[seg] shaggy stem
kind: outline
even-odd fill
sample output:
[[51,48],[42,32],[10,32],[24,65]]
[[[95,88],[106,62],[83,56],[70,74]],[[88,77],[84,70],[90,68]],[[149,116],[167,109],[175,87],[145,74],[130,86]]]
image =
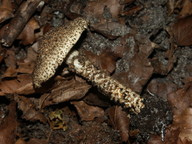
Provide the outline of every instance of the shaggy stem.
[[103,71],[100,70],[96,67],[81,53],[81,54],[77,51],[73,51],[69,56],[66,61],[66,62],[71,70],[82,76],[100,89],[101,92],[109,96],[110,96],[111,100],[114,100],[115,102],[119,102],[121,105],[122,103],[125,108],[128,108],[135,113],[139,113],[142,108],[144,107],[143,100],[140,96],[131,90],[132,89],[127,88],[109,76]]

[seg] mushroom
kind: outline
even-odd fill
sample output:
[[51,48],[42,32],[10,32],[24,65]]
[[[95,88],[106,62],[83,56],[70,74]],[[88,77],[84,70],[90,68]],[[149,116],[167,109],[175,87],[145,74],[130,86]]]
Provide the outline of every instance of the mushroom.
[[85,19],[81,18],[77,18],[69,23],[67,26],[63,26],[55,29],[47,33],[42,40],[40,44],[39,52],[36,64],[33,75],[33,83],[35,88],[41,87],[41,84],[46,81],[54,75],[58,66],[65,60],[68,65],[70,70],[75,72],[79,75],[83,77],[94,85],[97,86],[100,91],[104,94],[108,96],[113,100],[120,103],[125,107],[138,114],[143,107],[144,107],[143,100],[138,94],[131,90],[132,89],[127,88],[117,81],[109,76],[103,71],[94,66],[90,60],[85,56],[83,52],[75,50],[69,52],[73,46],[78,40],[83,32],[87,27],[89,23]]

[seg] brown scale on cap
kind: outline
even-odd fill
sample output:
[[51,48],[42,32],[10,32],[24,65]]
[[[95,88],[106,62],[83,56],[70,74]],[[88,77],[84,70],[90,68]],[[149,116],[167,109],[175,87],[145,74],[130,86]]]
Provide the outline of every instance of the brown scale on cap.
[[40,43],[39,51],[33,75],[33,83],[36,88],[41,87],[41,84],[46,81],[54,75],[58,66],[62,63],[73,46],[78,40],[84,30],[87,28],[88,24],[86,20],[80,17],[70,22],[69,23],[68,25],[64,26],[58,27],[52,30],[45,34]]

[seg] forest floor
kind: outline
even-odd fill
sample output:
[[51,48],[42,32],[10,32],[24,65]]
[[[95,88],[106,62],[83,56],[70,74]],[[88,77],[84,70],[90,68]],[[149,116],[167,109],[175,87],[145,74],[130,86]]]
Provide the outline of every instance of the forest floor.
[[[0,0],[0,103],[0,144],[117,144],[121,143],[134,144],[192,144],[192,110],[191,106],[192,100],[192,16],[192,0],[186,0],[70,0]],[[144,101],[145,106],[139,114],[135,114],[110,100],[110,97],[101,93],[92,83],[88,82],[82,77],[68,70],[68,66],[64,63],[57,69],[57,73],[39,90],[35,89],[33,85],[32,78],[34,68],[40,42],[45,33],[55,28],[66,24],[78,17],[82,17],[89,21],[89,25],[73,49],[78,49],[83,51],[88,59],[93,62],[96,67],[104,71],[109,75],[127,87],[140,94]]]

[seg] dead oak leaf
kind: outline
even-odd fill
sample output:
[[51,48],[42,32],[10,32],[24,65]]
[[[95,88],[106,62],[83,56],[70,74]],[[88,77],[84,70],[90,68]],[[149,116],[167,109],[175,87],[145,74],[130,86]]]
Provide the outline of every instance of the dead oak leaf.
[[147,91],[152,94],[155,95],[156,95],[165,99],[167,99],[168,94],[176,90],[177,89],[177,85],[170,81],[163,78],[155,78],[157,79],[152,79],[147,86]]
[[40,27],[37,21],[33,18],[31,18],[23,30],[20,34],[17,39],[21,40],[21,42],[23,45],[27,45],[31,44],[36,40],[35,31],[35,30],[40,28]]
[[16,104],[15,102],[11,102],[11,104],[9,104],[8,109],[9,109],[9,113],[7,117],[5,117],[5,119],[3,123],[1,123],[0,128],[0,143],[3,144],[11,144],[15,143],[16,139],[16,130],[17,126],[16,115]]
[[43,114],[37,110],[35,109],[37,109],[33,99],[27,98],[23,96],[15,95],[15,97],[14,98],[16,102],[17,100],[18,106],[18,107],[21,111],[22,109],[23,114],[22,117],[27,120],[34,121],[38,120],[44,123],[47,121]]
[[173,68],[176,61],[176,58],[174,54],[175,51],[173,46],[172,48],[166,51],[166,53],[163,52],[156,56],[151,59],[151,63],[152,63],[154,69],[154,73],[162,75],[167,75]]
[[22,94],[30,94],[34,93],[34,88],[33,90],[31,75],[27,74],[20,74],[22,75],[18,75],[16,78],[12,79],[8,80],[10,79],[3,79],[0,83],[0,96],[2,96],[8,94],[13,94],[17,93]]
[[120,82],[126,86],[134,90],[139,93],[142,91],[143,87],[148,81],[152,75],[154,70],[148,58],[144,57],[146,56],[142,54],[135,54],[135,56],[130,60],[133,62],[131,62],[129,70],[127,72],[123,72],[115,73],[114,78],[115,78]]
[[17,140],[15,144],[48,144],[48,141],[44,139],[31,138],[30,140],[26,141],[25,141],[21,138]]
[[127,118],[127,113],[125,111],[124,112],[120,106],[116,106],[109,108],[109,113],[108,111],[109,117],[113,127],[118,130],[120,131],[121,138],[123,142],[127,142],[129,138],[129,126],[130,122],[128,116]]
[[13,1],[9,0],[1,0],[0,5],[0,13],[1,11],[0,16],[0,23],[1,23],[7,20],[8,19],[12,18],[14,16],[12,12],[13,12],[12,4],[10,3]]
[[120,4],[119,0],[102,0],[98,1],[89,1],[86,6],[83,10],[83,14],[86,15],[87,18],[90,19],[90,26],[91,30],[95,31],[101,34],[110,39],[115,39],[118,37],[123,35],[127,30],[125,26],[124,27],[125,22],[123,18],[122,20],[119,16],[120,13],[124,7],[124,6]]
[[182,46],[188,46],[192,45],[192,38],[191,40],[192,34],[192,24],[191,26],[192,20],[192,16],[187,17],[179,19],[170,29],[169,32],[172,36],[173,34],[173,39],[174,39],[177,45]]
[[96,106],[91,106],[87,104],[83,101],[75,101],[70,103],[73,104],[77,110],[78,113],[81,119],[81,121],[91,121],[95,119],[96,118],[105,116],[104,115],[104,111],[103,109]]
[[43,108],[47,106],[55,104],[72,100],[77,100],[83,98],[91,86],[86,83],[86,81],[78,81],[74,79],[70,80],[58,80],[54,87],[51,91],[50,93],[46,93],[42,95],[39,101],[39,105],[42,109]]
[[192,82],[187,83],[184,87],[185,88],[178,89],[178,90],[173,92],[168,95],[168,99],[171,104],[173,108],[173,111],[174,115],[178,115],[182,114],[185,110],[186,109],[191,106],[192,100]]
[[[192,82],[186,83],[184,87],[173,92],[168,95],[168,99],[172,107],[173,111],[173,124],[169,126],[170,127],[166,130],[166,134],[164,139],[164,143],[167,144],[173,143],[182,144],[187,144],[192,142],[192,121],[191,123],[192,115],[192,110],[191,106],[192,98]],[[158,137],[153,137],[150,141],[157,141],[162,138]]]
[[14,50],[7,50],[6,52],[6,56],[4,60],[7,68],[2,77],[2,78],[9,77],[15,77],[17,73],[16,70],[16,58]]
[[181,16],[179,17],[184,17],[188,16],[192,14],[192,1],[190,0],[184,0],[182,6],[182,8],[179,14]]
[[118,55],[114,53],[109,51],[104,51],[100,53],[102,54],[98,55],[94,54],[93,53],[89,51],[85,51],[86,57],[88,57],[92,63],[94,63],[98,68],[103,70],[110,74],[110,73],[114,72],[114,71],[116,67],[116,60],[117,60],[119,56]]
[[35,44],[27,49],[27,57],[25,59],[17,61],[17,65],[18,67],[16,71],[19,73],[29,74],[33,74],[32,73],[34,69],[36,59],[37,55],[37,53],[35,49],[36,49],[36,44],[37,46],[36,42]]
[[102,0],[98,1],[89,1],[86,6],[84,10],[84,13],[89,17],[99,18],[98,19],[102,24],[104,20],[105,22],[105,16],[103,16],[103,14],[105,10],[109,12],[110,13],[112,18],[114,19],[118,19],[119,17],[119,13],[123,7],[122,4],[121,6],[118,0]]
[[[128,66],[127,70],[121,70],[120,72],[116,73],[113,75],[116,79],[127,87],[128,87],[139,93],[142,91],[143,87],[148,81],[152,75],[154,70],[150,61],[149,56],[152,52],[156,46],[156,45],[147,39],[141,36],[137,36],[137,40],[135,37],[133,40],[135,44],[123,50],[124,52],[124,54],[122,58],[123,62],[127,64]],[[131,38],[133,36],[128,35],[124,38],[129,37]]]

